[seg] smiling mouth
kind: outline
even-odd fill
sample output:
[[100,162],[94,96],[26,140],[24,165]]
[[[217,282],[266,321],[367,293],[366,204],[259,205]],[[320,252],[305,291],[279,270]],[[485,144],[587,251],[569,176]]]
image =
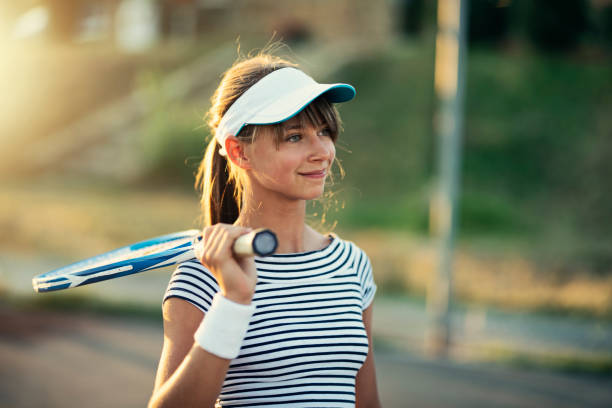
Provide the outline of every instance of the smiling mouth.
[[299,174],[306,177],[315,178],[321,178],[326,176],[327,172],[325,169],[323,170],[305,173],[297,173]]

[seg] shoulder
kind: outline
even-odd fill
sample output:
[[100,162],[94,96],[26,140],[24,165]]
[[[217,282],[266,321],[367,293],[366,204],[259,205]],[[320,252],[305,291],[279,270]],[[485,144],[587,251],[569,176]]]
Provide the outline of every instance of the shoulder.
[[343,239],[334,233],[329,233],[328,236],[332,238],[331,244],[329,245],[334,245],[335,242],[337,246],[337,250],[341,250],[349,252],[351,255],[353,266],[358,272],[362,272],[365,269],[371,268],[370,264],[370,260],[366,252],[353,241]]
[[217,292],[219,288],[218,282],[211,272],[197,260],[194,259],[189,261],[179,264],[171,277],[170,284],[174,283],[178,284],[183,283],[209,291]]
[[163,299],[164,303],[171,298],[180,298],[190,303],[206,313],[211,304],[214,296],[220,289],[218,283],[212,273],[199,262],[195,259],[179,264],[171,277]]
[[352,241],[343,240],[336,235],[333,236],[335,240],[345,247],[346,251],[351,251],[352,266],[356,274],[357,279],[361,288],[362,304],[362,310],[367,309],[373,301],[377,288],[374,277],[370,260],[365,251]]

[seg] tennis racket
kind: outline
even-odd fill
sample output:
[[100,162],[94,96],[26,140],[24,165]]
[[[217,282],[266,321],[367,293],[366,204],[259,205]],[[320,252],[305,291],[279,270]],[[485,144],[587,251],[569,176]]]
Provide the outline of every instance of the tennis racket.
[[[195,258],[194,248],[202,239],[201,231],[194,229],[161,236],[124,247],[36,276],[32,280],[33,288],[37,293],[61,290],[75,287],[169,266]],[[274,253],[278,244],[276,236],[273,232],[267,229],[258,229],[241,236],[234,242],[233,249],[235,256],[267,256]]]

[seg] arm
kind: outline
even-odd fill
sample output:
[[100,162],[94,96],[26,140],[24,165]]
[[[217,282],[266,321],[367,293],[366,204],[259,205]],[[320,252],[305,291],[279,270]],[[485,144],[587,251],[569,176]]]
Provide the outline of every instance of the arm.
[[[226,301],[217,303],[221,307],[224,303],[226,308],[218,307],[215,312],[215,300],[208,313],[207,319],[203,319],[203,313],[187,302],[176,298],[171,298],[166,301],[163,308],[164,322],[164,344],[156,378],[154,391],[148,407],[183,406],[213,406],[219,394],[231,360],[238,353],[235,348],[246,330],[246,326],[233,326],[234,330],[229,332],[237,341],[229,342],[231,348],[219,348],[214,339],[223,329],[224,322],[223,317],[230,313],[237,317],[250,318],[250,313],[246,315],[232,305],[228,310],[228,304],[237,304],[250,305],[257,278],[257,274],[253,258],[234,259],[231,247],[237,237],[249,231],[249,229],[220,224],[204,228],[202,246],[195,253],[200,262],[209,269],[219,283],[220,293]],[[194,341],[194,335],[197,331],[198,342]],[[213,354],[207,350],[215,352],[220,355]],[[249,323],[243,319],[241,323]]]
[[359,371],[356,378],[356,407],[361,408],[365,407],[370,408],[380,408],[381,406],[378,393],[376,378],[375,365],[373,351],[373,343],[371,327],[372,327],[372,304],[364,310],[362,315],[368,338],[369,346],[368,355],[363,365]]
[[183,300],[175,298],[169,298],[164,304],[163,310],[164,322],[164,343],[156,378],[154,391],[149,404],[149,408],[168,406],[213,406],[221,389],[230,361],[211,354],[200,347],[193,341],[193,335],[203,318],[203,313],[198,309]]

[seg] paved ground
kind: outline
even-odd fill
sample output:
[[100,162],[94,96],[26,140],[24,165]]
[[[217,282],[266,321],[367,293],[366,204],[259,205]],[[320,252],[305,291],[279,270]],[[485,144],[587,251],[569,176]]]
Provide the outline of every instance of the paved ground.
[[[4,306],[0,310],[0,407],[144,407],[151,391],[162,339],[160,322],[125,318],[117,318],[50,312],[28,312]],[[377,350],[376,357],[379,386],[384,407],[607,407],[612,406],[612,379],[581,377],[542,372],[534,372],[427,360],[405,353]]]
[[[161,323],[156,321],[49,312],[37,313],[2,306],[0,301],[0,407],[140,407],[145,405],[151,392],[162,341]],[[428,360],[419,356],[427,326],[427,316],[422,302],[379,297],[375,301],[374,333],[379,341],[403,346],[404,352],[377,349],[376,356],[379,385],[384,407],[612,407],[612,378],[570,376],[552,373],[523,371],[497,367]],[[503,342],[512,349],[536,352],[552,350],[609,353],[612,348],[612,327],[611,322],[506,313],[475,309],[458,309],[452,319],[456,343],[476,347]],[[158,307],[171,270],[160,270],[134,276],[73,289],[71,293],[101,298],[110,302],[128,299],[149,307]],[[13,256],[1,256],[0,277],[6,288],[24,298],[45,296],[33,294],[30,280],[35,271],[48,270],[57,260]]]

